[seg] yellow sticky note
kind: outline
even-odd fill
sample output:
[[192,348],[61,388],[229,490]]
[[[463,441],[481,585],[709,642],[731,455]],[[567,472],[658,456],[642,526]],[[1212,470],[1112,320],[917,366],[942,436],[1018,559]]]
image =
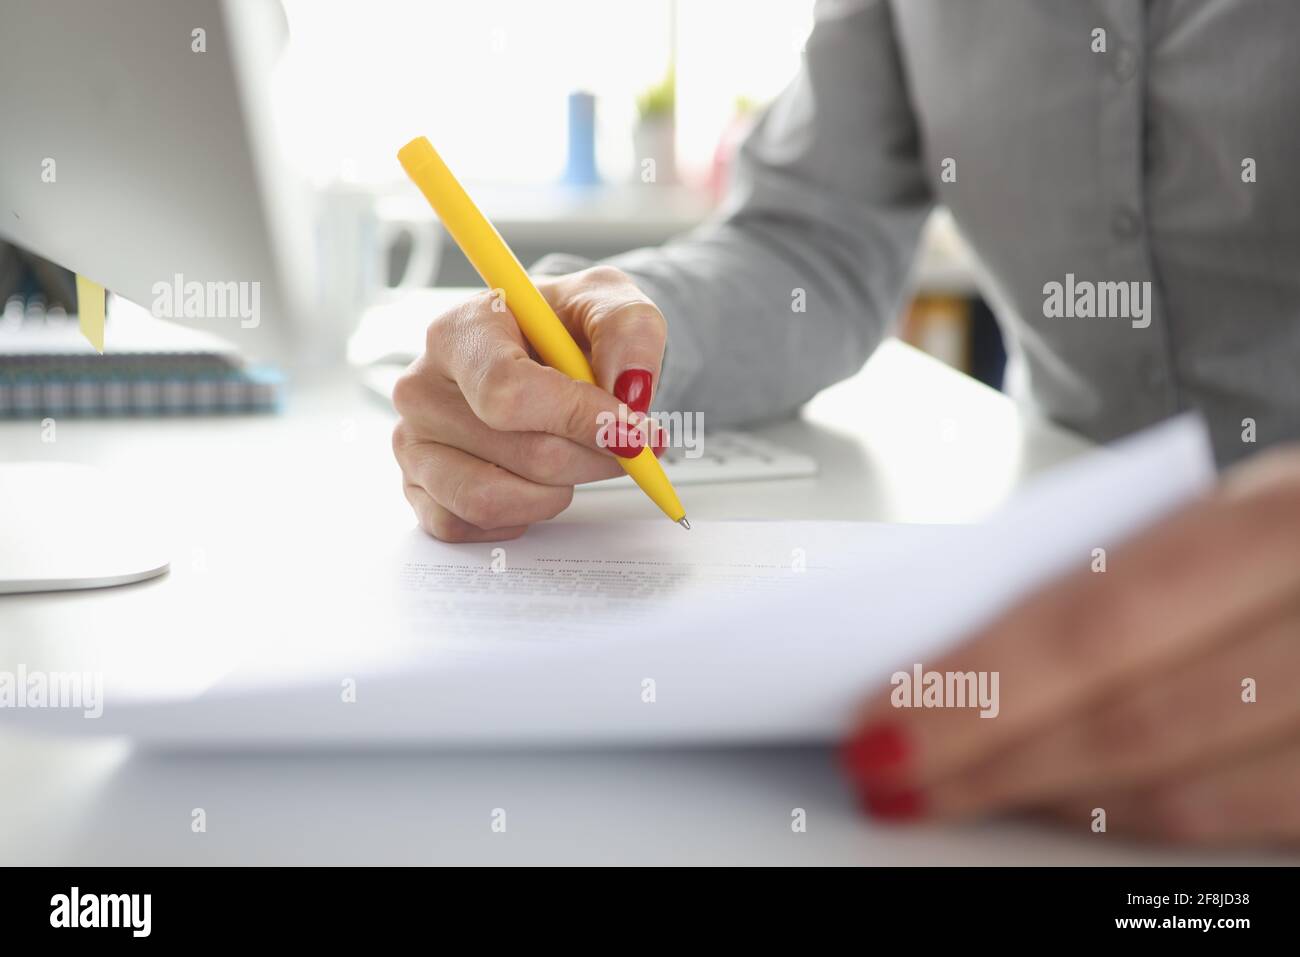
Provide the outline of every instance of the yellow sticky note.
[[78,274],[76,280],[80,331],[95,349],[102,354],[104,350],[105,306],[105,290],[101,285]]

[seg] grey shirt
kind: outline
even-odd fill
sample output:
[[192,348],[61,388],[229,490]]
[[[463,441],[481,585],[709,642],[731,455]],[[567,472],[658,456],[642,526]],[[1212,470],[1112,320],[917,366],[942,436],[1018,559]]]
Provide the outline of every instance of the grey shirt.
[[[734,189],[720,214],[691,236],[610,260],[633,275],[669,319],[668,359],[655,409],[700,410],[707,426],[750,421],[791,411],[823,387],[856,372],[899,312],[906,278],[925,217],[935,202],[947,206],[980,260],[985,286],[1033,399],[1051,418],[1097,440],[1108,440],[1183,409],[1198,408],[1208,417],[1219,459],[1228,462],[1257,447],[1243,442],[1243,419],[1254,420],[1259,445],[1300,437],[1300,52],[1300,3],[1295,0],[827,0],[818,4],[803,68],[742,146]],[[1151,293],[1146,317],[1086,318],[1047,305],[1053,282],[1070,294],[1087,286]]]

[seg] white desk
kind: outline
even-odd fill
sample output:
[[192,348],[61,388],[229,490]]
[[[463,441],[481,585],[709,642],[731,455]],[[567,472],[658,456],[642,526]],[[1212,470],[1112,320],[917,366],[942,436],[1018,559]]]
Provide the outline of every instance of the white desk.
[[[1070,836],[1013,825],[984,825],[960,831],[879,829],[859,815],[826,750],[768,749],[637,752],[473,753],[160,754],[135,750],[127,742],[33,738],[0,727],[0,862],[7,864],[337,863],[1013,863],[1113,863],[1224,858],[1159,855],[1091,834]],[[172,573],[159,580],[106,591],[0,597],[0,669],[130,667],[162,679],[227,635],[251,642],[280,628],[366,628],[366,552],[412,524],[389,449],[391,413],[343,377],[299,389],[286,415],[262,418],[59,421],[55,444],[44,444],[38,422],[0,424],[0,456],[7,460],[57,458],[94,463],[133,473],[156,492],[176,540]],[[1021,418],[1010,402],[898,343],[888,343],[857,377],[819,396],[800,420],[772,424],[763,433],[818,457],[824,473],[817,479],[690,488],[690,513],[701,518],[851,518],[908,521],[973,519],[1002,500],[1026,475],[1082,450],[1077,438]],[[581,492],[570,516],[640,516],[648,506],[637,490]],[[796,806],[808,811],[808,833],[792,834],[789,815]],[[506,808],[508,831],[495,835],[489,826],[492,808]],[[191,810],[205,809],[208,832],[191,832]]]

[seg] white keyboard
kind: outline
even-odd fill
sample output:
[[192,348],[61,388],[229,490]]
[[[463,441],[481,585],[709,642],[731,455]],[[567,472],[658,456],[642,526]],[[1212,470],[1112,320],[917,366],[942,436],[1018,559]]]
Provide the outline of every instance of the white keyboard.
[[[667,475],[674,485],[683,485],[814,477],[819,470],[816,461],[808,456],[746,433],[726,430],[706,431],[698,448],[698,457],[688,457],[696,453],[681,447],[669,446],[662,458]],[[633,484],[630,477],[623,476],[582,487],[597,489]]]

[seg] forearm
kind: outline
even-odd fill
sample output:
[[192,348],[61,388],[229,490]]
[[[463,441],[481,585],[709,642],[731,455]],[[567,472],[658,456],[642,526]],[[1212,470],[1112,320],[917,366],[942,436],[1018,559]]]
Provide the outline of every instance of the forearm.
[[609,260],[630,274],[661,309],[668,321],[669,345],[656,408],[700,411],[715,425],[730,425],[790,413],[823,388],[856,372],[885,334],[898,311],[898,299],[925,212],[901,211],[883,231],[878,223],[844,224],[829,216],[814,224],[748,209],[744,215],[657,249],[640,250]]
[[[636,250],[607,261],[629,273],[660,308],[668,321],[668,348],[655,408],[701,412],[713,424],[734,424],[791,412],[823,387],[854,373],[895,321],[908,268],[931,203],[887,3],[863,0],[820,8],[804,69],[766,112],[740,151],[735,184],[720,215],[694,233],[656,249]],[[551,272],[564,264],[550,259],[542,267]]]

